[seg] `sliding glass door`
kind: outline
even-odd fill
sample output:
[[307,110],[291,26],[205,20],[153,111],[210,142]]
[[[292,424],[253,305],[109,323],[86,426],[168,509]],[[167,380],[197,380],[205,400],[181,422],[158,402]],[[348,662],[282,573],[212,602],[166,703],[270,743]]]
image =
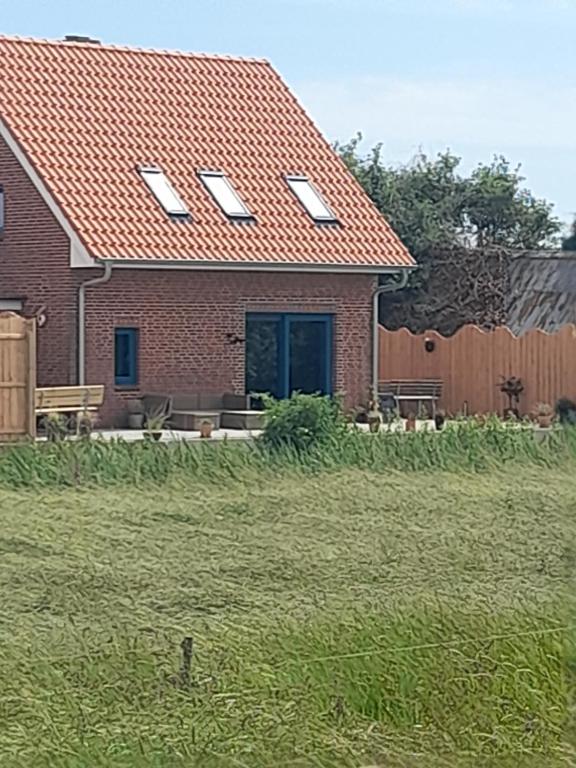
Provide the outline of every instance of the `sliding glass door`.
[[279,398],[289,397],[292,392],[332,394],[332,316],[312,314],[268,314],[252,313],[247,316],[246,329],[246,392],[251,393],[267,393]]

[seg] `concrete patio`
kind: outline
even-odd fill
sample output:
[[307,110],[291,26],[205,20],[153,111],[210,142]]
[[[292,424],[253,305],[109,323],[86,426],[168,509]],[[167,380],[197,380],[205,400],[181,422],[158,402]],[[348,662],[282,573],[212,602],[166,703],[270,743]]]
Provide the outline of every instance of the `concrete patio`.
[[[214,430],[210,438],[202,438],[199,431],[194,431],[172,430],[166,429],[162,431],[162,436],[158,442],[167,443],[182,441],[191,442],[201,441],[206,443],[211,442],[221,442],[226,440],[235,441],[244,441],[251,440],[262,434],[261,430],[253,431],[234,429],[222,429]],[[128,442],[136,442],[148,439],[143,430],[117,429],[97,431],[92,433],[92,439],[115,440],[120,440]]]
[[[180,441],[191,442],[221,442],[226,440],[235,441],[250,441],[262,435],[262,430],[219,429],[213,431],[210,438],[202,438],[199,431],[170,430],[166,429],[162,431],[162,436],[158,442],[167,443]],[[92,439],[115,440],[122,440],[128,442],[137,442],[146,439],[144,430],[124,429],[99,430],[92,433]],[[381,432],[405,432],[405,421],[401,420],[388,425],[382,425]],[[420,431],[424,430],[435,431],[435,425],[433,421],[417,421],[415,430]],[[355,427],[360,431],[368,433],[369,429],[368,424],[356,424]]]

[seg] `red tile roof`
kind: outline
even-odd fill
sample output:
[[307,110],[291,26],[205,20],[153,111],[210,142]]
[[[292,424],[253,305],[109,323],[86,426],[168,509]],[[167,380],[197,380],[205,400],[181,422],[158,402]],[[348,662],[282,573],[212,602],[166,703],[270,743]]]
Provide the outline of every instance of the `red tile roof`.
[[[239,264],[286,264],[382,267],[413,265],[410,255],[349,173],[270,64],[262,60],[144,50],[103,45],[0,37],[0,117],[26,154],[92,256],[99,259],[162,260]],[[255,218],[254,224],[228,222],[195,173],[200,168],[225,171]],[[189,221],[171,220],[147,189],[135,168],[144,165],[160,166],[193,215]],[[325,198],[340,222],[339,226],[316,225],[299,204],[282,177],[290,173],[307,175]]]

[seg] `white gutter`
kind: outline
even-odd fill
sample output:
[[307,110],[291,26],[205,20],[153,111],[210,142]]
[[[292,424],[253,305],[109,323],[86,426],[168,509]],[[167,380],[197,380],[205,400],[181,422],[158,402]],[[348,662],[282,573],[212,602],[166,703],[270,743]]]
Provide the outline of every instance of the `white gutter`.
[[308,273],[394,275],[404,271],[410,272],[415,268],[411,266],[368,266],[346,265],[329,263],[324,265],[314,264],[281,262],[277,263],[239,262],[233,263],[193,260],[161,260],[99,259],[100,264],[112,264],[115,269],[127,269],[184,270],[251,272],[285,272]]
[[85,325],[86,305],[85,292],[87,288],[106,283],[110,280],[112,273],[112,262],[107,262],[102,265],[104,267],[104,271],[102,275],[87,281],[80,285],[78,293],[78,348],[77,373],[78,385],[85,385],[86,353],[86,332]]
[[404,269],[400,273],[400,280],[378,287],[373,294],[373,310],[372,345],[372,386],[375,399],[378,400],[379,370],[379,302],[380,296],[386,293],[393,293],[401,290],[405,288],[408,282],[412,269]]

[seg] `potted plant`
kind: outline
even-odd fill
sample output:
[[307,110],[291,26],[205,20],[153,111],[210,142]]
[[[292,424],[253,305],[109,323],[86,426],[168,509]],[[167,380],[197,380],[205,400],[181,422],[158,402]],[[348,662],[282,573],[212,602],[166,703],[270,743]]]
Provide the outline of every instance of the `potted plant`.
[[213,422],[209,420],[203,420],[200,425],[200,437],[206,439],[212,437],[213,426]]
[[87,410],[85,410],[77,415],[77,433],[80,438],[89,439],[94,427],[96,416],[95,414]]
[[441,431],[445,425],[446,419],[446,413],[442,410],[438,410],[434,415],[434,419],[435,427],[437,431]]
[[566,426],[576,426],[576,403],[568,398],[562,397],[557,401],[555,410],[561,425]]
[[550,428],[554,417],[554,410],[550,404],[546,403],[539,403],[534,410],[534,417],[539,427],[544,428]]
[[162,411],[155,411],[147,414],[144,434],[145,438],[159,441],[162,436],[162,432],[166,422],[166,414]]
[[370,433],[378,433],[381,427],[382,421],[382,415],[377,395],[374,390],[374,388],[371,388],[367,414],[367,420],[369,427]]
[[413,412],[409,412],[407,417],[406,424],[406,431],[410,431],[411,432],[416,431],[416,416]]
[[68,433],[68,425],[66,417],[62,414],[56,412],[47,414],[44,423],[48,442],[58,442],[64,440]]
[[519,411],[520,397],[524,390],[524,386],[521,378],[513,376],[506,378],[508,377],[501,376],[501,380],[498,386],[500,390],[508,399],[508,406],[505,410],[505,418],[510,419],[511,417],[515,418],[519,418]]

